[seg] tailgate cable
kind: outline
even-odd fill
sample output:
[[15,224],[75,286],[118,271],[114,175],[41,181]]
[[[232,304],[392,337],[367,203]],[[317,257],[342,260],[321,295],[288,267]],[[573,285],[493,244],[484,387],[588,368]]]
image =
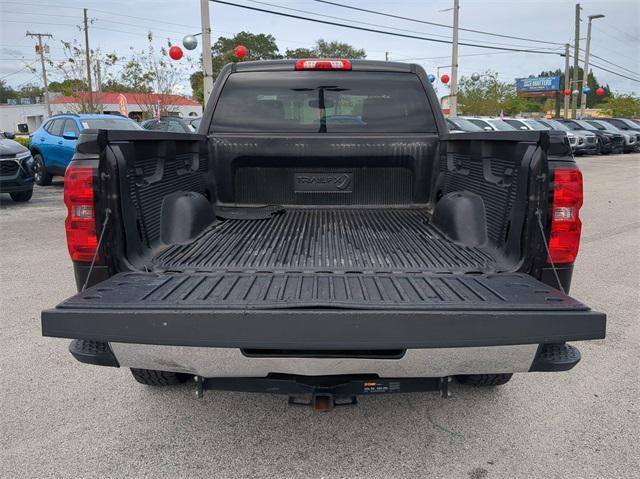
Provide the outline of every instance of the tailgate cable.
[[548,242],[545,234],[544,227],[541,220],[541,212],[538,208],[535,212],[535,216],[537,217],[537,221],[541,234],[547,255],[548,259],[559,287],[560,291],[564,294],[566,293],[561,282],[556,268],[550,253]]
[[105,217],[102,226],[100,235],[96,249],[94,253],[90,267],[86,278],[81,291],[85,291],[87,287],[93,270],[97,259],[98,252],[102,243],[111,212],[108,207],[105,211]]

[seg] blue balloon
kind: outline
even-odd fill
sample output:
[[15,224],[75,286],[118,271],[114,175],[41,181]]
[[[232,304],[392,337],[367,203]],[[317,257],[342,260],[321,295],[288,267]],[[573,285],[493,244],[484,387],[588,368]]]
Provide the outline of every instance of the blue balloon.
[[583,93],[585,94],[589,94],[591,91],[590,87],[587,86],[583,88]]
[[432,83],[434,82],[436,78],[435,75],[431,74],[429,74],[428,77],[429,81]]

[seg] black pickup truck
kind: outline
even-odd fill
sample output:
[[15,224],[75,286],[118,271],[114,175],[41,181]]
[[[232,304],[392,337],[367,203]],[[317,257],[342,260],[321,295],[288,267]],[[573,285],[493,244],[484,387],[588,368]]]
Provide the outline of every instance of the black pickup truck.
[[70,353],[84,363],[130,368],[136,380],[149,385],[175,384],[194,377],[198,394],[207,389],[287,394],[294,403],[304,398],[319,409],[355,400],[356,395],[438,390],[445,394],[452,377],[471,385],[500,385],[516,372],[569,370],[580,360],[580,352],[566,342],[604,338],[606,317],[567,295],[581,232],[582,179],[563,131],[449,133],[430,82],[420,66],[389,62],[334,60],[243,62],[226,66],[217,79],[197,134],[138,131],[84,131],[65,177],[66,231],[79,293],[41,315],[44,336],[71,338]]

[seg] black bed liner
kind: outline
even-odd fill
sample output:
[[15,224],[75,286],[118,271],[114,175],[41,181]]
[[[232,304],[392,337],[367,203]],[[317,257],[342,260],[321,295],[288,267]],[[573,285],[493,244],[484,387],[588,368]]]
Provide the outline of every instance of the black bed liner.
[[263,273],[220,272],[212,273],[122,273],[67,300],[54,309],[42,312],[43,335],[105,341],[170,345],[255,348],[379,349],[475,346],[546,343],[603,338],[606,316],[524,274],[446,275],[415,273],[362,274],[354,273]]
[[154,258],[154,270],[213,270],[226,269],[249,270],[363,271],[373,271],[488,272],[497,269],[496,260],[486,249],[468,246],[449,240],[428,222],[429,218],[424,210],[416,209],[289,209],[266,220],[225,220],[206,231],[190,244],[172,246]]

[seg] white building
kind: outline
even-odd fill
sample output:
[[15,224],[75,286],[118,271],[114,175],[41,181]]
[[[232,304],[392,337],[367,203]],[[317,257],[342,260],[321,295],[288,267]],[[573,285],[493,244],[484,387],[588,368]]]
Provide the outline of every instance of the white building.
[[[201,104],[191,99],[176,95],[145,93],[119,93],[105,92],[93,95],[94,103],[104,114],[124,114],[138,121],[153,114],[158,108],[165,113],[182,117],[194,117],[201,116],[203,109]],[[46,117],[46,106],[42,103],[26,105],[18,105],[0,104],[0,130],[20,133],[25,128],[18,125],[26,125],[29,134],[35,131]],[[81,102],[85,101],[83,97],[65,96],[59,96],[50,100],[51,114],[66,113],[77,113],[83,110]]]
[[33,132],[38,128],[46,116],[46,106],[40,102],[33,104],[0,104],[0,131],[6,131],[18,133],[21,132],[18,125],[25,124],[28,132]]

